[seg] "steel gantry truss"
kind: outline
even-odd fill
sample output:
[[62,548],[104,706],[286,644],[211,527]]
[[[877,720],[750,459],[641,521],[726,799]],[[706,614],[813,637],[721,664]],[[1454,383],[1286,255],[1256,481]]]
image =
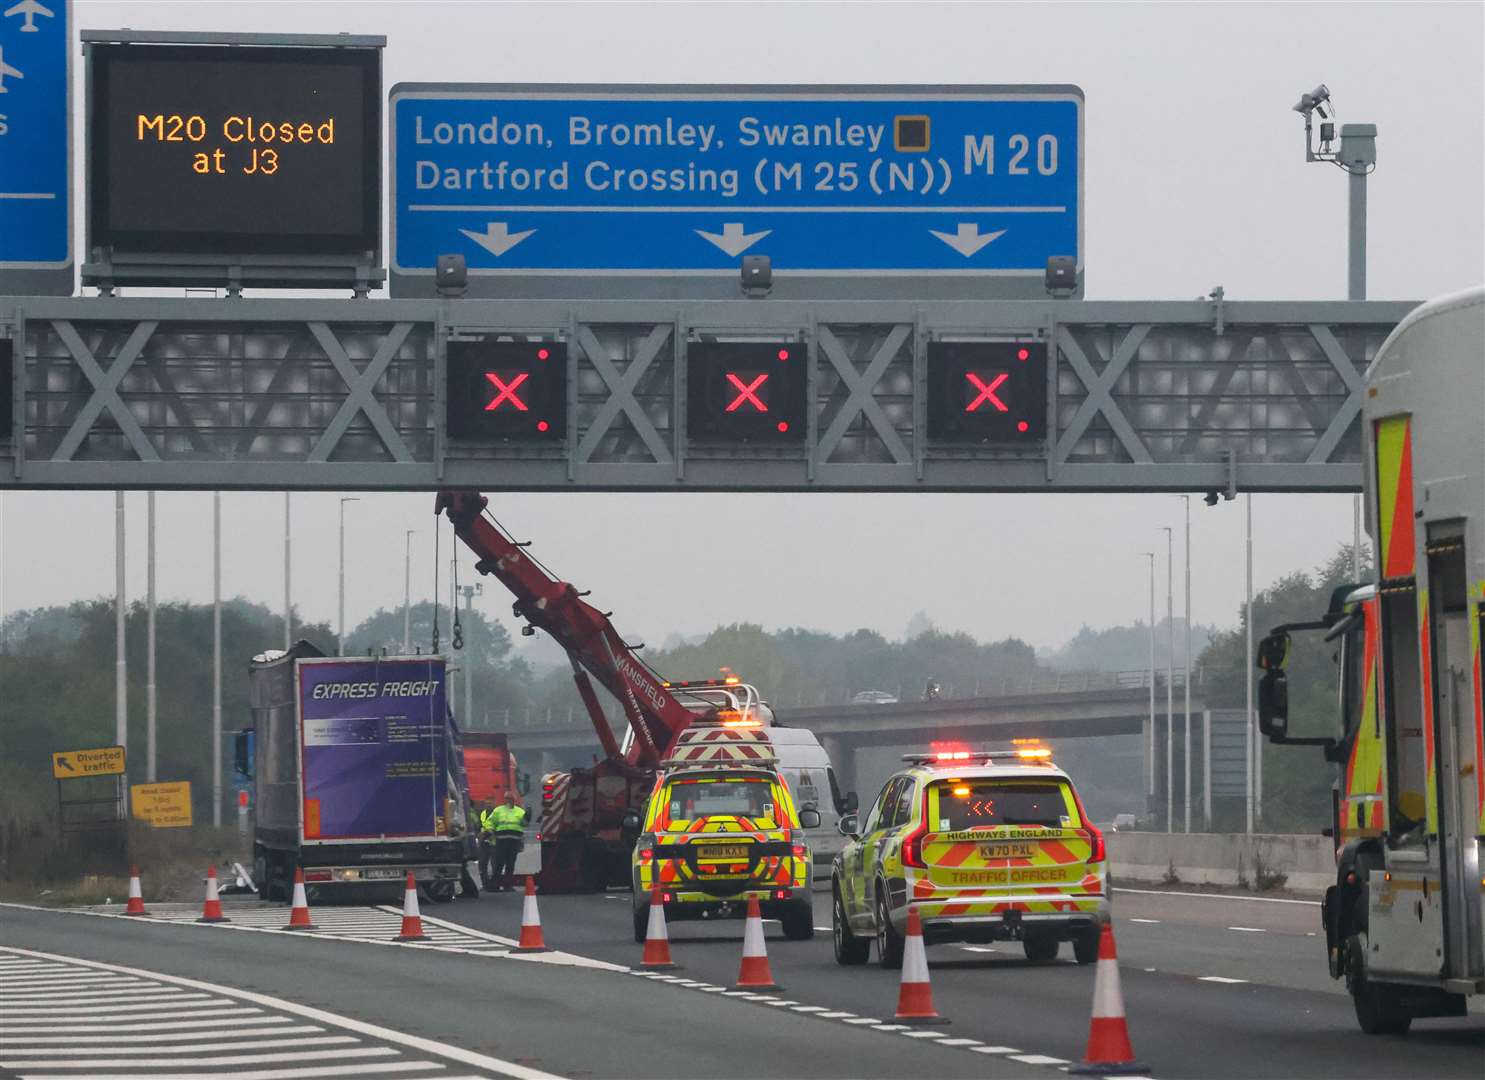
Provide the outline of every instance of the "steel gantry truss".
[[[579,490],[1342,491],[1360,488],[1358,409],[1362,374],[1388,332],[1414,304],[1401,302],[773,301],[286,300],[0,297],[0,336],[14,341],[14,438],[0,442],[0,483],[13,488],[194,488]],[[446,436],[444,354],[449,339],[476,333],[567,342],[567,439],[559,445],[464,444]],[[1050,342],[1047,437],[1036,445],[936,444],[926,439],[928,342],[1034,336]],[[797,341],[808,348],[806,433],[800,445],[719,445],[688,441],[685,420],[687,348],[700,340]]]

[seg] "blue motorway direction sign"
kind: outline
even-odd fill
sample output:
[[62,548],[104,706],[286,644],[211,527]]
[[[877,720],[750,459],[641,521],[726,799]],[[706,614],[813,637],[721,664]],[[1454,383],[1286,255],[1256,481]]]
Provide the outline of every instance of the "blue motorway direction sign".
[[1042,280],[1048,256],[1082,256],[1083,93],[1072,86],[928,88],[622,87],[401,84],[392,90],[392,274],[396,295],[427,295],[438,255],[463,254],[479,295],[559,295],[581,281],[605,295],[732,295],[743,255],[768,255],[778,281],[807,296],[810,281],[835,283],[830,295],[856,295],[872,281],[914,279],[927,295],[1044,295]]
[[71,216],[70,61],[73,33],[71,0],[0,0],[0,293],[26,294],[51,293],[70,294],[73,290]]

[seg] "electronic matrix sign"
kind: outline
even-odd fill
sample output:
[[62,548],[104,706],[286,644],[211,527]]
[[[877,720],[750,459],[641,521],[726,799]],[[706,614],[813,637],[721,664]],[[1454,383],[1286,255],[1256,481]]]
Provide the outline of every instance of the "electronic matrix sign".
[[805,375],[809,356],[805,347],[797,341],[769,342],[711,342],[690,344],[687,353],[688,406],[687,427],[692,440],[722,442],[740,441],[799,443],[806,434]]
[[1033,339],[1016,341],[930,342],[928,349],[928,434],[933,441],[1027,443],[1041,439],[1046,432],[1047,392],[1047,344]]
[[88,48],[90,122],[88,131],[89,249],[102,248],[114,264],[142,255],[153,265],[169,264],[170,258],[302,262],[319,258],[375,264],[380,256],[381,110],[380,49],[301,46],[110,43],[91,41]]
[[559,442],[566,434],[567,346],[561,342],[478,340],[451,340],[447,345],[446,414],[448,436],[455,440],[480,441]]

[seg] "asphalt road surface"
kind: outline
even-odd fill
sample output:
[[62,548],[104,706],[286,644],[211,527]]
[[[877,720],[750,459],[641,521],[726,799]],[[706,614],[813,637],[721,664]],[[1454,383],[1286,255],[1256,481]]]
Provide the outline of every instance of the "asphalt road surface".
[[[284,908],[228,902],[228,926],[197,926],[190,906],[157,908],[151,922],[0,907],[0,945],[114,964],[263,995],[368,1028],[352,1029],[324,1019],[308,1037],[355,1037],[350,1049],[382,1051],[364,1060],[229,1064],[197,1071],[270,1077],[359,1075],[372,1065],[414,1078],[428,1074],[397,1068],[446,1060],[437,1075],[536,1075],[642,1077],[1051,1077],[1084,1054],[1094,971],[1068,959],[1040,968],[1027,963],[1018,945],[930,947],[934,1003],[950,1025],[912,1031],[891,1030],[899,976],[874,966],[842,968],[832,960],[827,898],[817,895],[817,937],[791,943],[769,925],[769,959],[782,991],[754,997],[732,996],[741,950],[742,922],[673,923],[672,949],[683,970],[658,977],[631,974],[641,952],[632,940],[628,893],[539,898],[546,943],[559,951],[520,958],[509,951],[519,931],[521,896],[507,893],[423,908],[430,941],[406,947],[390,943],[401,923],[396,907],[317,907],[311,936],[283,933]],[[1326,976],[1315,904],[1119,890],[1114,902],[1123,985],[1134,1049],[1158,1077],[1479,1077],[1485,1069],[1485,1017],[1417,1021],[1408,1037],[1365,1037],[1358,1031],[1344,989]],[[0,1015],[0,1071],[16,1058],[10,1018]],[[24,978],[7,989],[0,969],[1,1015],[20,999]],[[480,1055],[475,1065],[437,1056],[438,1045]],[[255,1052],[205,1047],[181,1055],[251,1057]],[[155,1076],[162,1071],[109,1067],[108,1075]],[[252,1003],[272,1015],[291,1015],[265,1001]],[[387,1040],[389,1032],[420,1040],[409,1046]],[[227,1028],[222,1041],[246,1042]],[[49,1075],[28,1066],[15,1075]]]

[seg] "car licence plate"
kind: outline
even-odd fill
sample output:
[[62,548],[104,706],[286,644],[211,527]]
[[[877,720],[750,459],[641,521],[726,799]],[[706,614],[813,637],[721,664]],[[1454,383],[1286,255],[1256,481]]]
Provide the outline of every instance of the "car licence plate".
[[709,859],[745,859],[747,855],[748,845],[707,845],[698,847],[699,857]]
[[393,880],[403,878],[406,872],[395,868],[371,868],[364,871],[367,880]]
[[1005,858],[1026,858],[1033,857],[1037,852],[1037,845],[1033,843],[984,843],[979,845],[979,852],[982,858],[990,859]]

